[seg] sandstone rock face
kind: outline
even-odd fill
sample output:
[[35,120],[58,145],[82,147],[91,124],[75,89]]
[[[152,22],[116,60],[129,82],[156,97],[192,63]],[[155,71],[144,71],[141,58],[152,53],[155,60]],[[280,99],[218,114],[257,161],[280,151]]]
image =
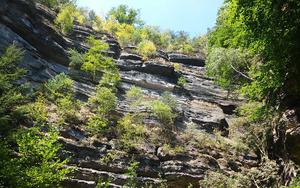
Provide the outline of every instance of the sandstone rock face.
[[[118,88],[119,92],[118,113],[123,114],[129,112],[130,108],[123,94],[133,85],[139,86],[150,97],[156,98],[165,91],[171,92],[178,102],[177,110],[180,115],[176,120],[177,131],[182,131],[186,129],[187,124],[193,122],[198,130],[203,130],[211,134],[215,130],[220,130],[225,136],[229,133],[227,119],[232,115],[233,111],[242,101],[235,99],[228,99],[226,92],[213,83],[213,80],[205,76],[204,59],[191,57],[181,54],[169,54],[162,51],[158,51],[158,57],[144,62],[140,56],[122,51],[116,39],[105,33],[98,33],[87,27],[75,25],[73,33],[69,36],[63,36],[53,25],[55,13],[40,5],[36,5],[29,0],[0,0],[0,51],[2,52],[5,47],[13,43],[23,48],[26,54],[21,65],[29,71],[24,80],[31,83],[35,87],[56,75],[63,72],[69,75],[75,82],[75,90],[79,98],[83,100],[92,95],[95,90],[95,83],[91,81],[85,73],[78,71],[73,71],[68,68],[68,61],[67,50],[71,47],[83,52],[89,48],[85,41],[87,36],[92,35],[104,40],[109,44],[110,48],[109,52],[114,59],[120,70],[122,81]],[[141,187],[147,182],[157,185],[161,182],[160,173],[170,187],[179,188],[186,187],[191,183],[197,187],[199,180],[203,178],[207,170],[214,170],[223,169],[229,173],[237,171],[244,166],[255,166],[258,161],[255,155],[246,154],[239,157],[240,161],[231,162],[226,159],[224,153],[207,148],[200,151],[190,148],[186,148],[186,153],[173,155],[166,154],[161,148],[153,148],[149,147],[136,154],[137,158],[140,163],[138,170],[138,183]],[[115,147],[112,141],[105,141],[95,140],[78,127],[74,126],[61,130],[61,141],[67,151],[71,153],[71,160],[68,167],[75,169],[72,177],[64,182],[63,187],[95,187],[98,178],[111,178],[111,187],[120,187],[124,185],[128,176],[124,175],[129,164],[131,153],[121,156],[117,159],[108,163],[100,160],[106,154],[113,151]],[[183,75],[188,83],[183,87],[179,87],[176,83],[179,75]],[[174,71],[173,62],[181,64],[181,71]],[[149,121],[154,121],[150,116]]]

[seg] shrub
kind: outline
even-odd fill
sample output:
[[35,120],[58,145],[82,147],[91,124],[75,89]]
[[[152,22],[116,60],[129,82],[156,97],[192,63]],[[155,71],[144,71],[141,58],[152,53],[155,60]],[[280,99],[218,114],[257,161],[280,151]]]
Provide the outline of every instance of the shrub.
[[69,51],[68,52],[70,61],[69,66],[74,69],[76,70],[80,70],[85,58],[84,56],[85,55],[78,52],[78,51],[73,49],[69,49]]
[[181,146],[177,146],[173,147],[169,144],[164,144],[162,147],[162,151],[169,154],[170,155],[174,155],[172,156],[179,154],[179,153],[183,153],[184,152],[184,148]]
[[194,48],[189,44],[182,44],[182,45],[179,51],[182,53],[186,54],[190,54],[194,52]]
[[128,177],[126,185],[126,187],[135,188],[137,188],[137,172],[136,172],[139,166],[139,162],[131,161],[133,162],[130,162],[128,169],[126,174]]
[[109,188],[111,184],[111,180],[110,179],[106,180],[104,180],[100,178],[99,180],[98,178],[97,184],[95,188]]
[[103,24],[103,30],[112,34],[115,35],[118,30],[120,26],[120,24],[116,21],[114,17],[110,16]]
[[54,102],[59,99],[63,98],[67,96],[73,97],[74,96],[73,85],[73,80],[70,79],[65,73],[61,73],[52,78],[53,79],[48,80],[48,82],[44,84],[45,94],[47,98],[53,102]]
[[171,107],[164,103],[158,100],[157,100],[150,102],[150,108],[154,114],[159,120],[162,123],[166,126],[171,125],[173,122],[175,117],[176,117],[173,112],[171,108]]
[[142,90],[141,89],[141,88],[134,86],[132,86],[126,93],[126,99],[131,103],[129,104],[133,107],[136,107],[140,105],[143,101],[144,94]]
[[74,0],[34,0],[34,1],[42,4],[50,8],[55,9],[60,7],[61,6],[68,4],[72,4],[74,5],[76,1]]
[[95,115],[91,117],[90,117],[87,124],[86,128],[89,132],[94,134],[97,133],[101,133],[106,130],[107,126],[108,126],[108,122],[107,118],[101,117],[103,116]]
[[77,103],[73,101],[73,100],[70,96],[66,96],[66,97],[59,99],[58,98],[57,105],[58,109],[58,113],[64,122],[65,121],[69,121],[74,120],[76,118],[77,104]]
[[181,69],[181,65],[178,63],[174,63],[173,66],[175,70],[176,71],[180,71]]
[[177,81],[177,85],[180,85],[178,86],[184,87],[187,82],[185,78],[182,76],[180,76]]
[[34,1],[42,4],[50,8],[54,8],[58,7],[59,3],[57,0],[34,0]]
[[52,130],[46,134],[41,132],[38,127],[16,132],[14,138],[15,138],[18,149],[18,157],[12,158],[13,155],[12,150],[8,149],[8,146],[1,142],[0,162],[1,166],[0,173],[0,186],[7,187],[58,187],[61,181],[65,179],[70,170],[64,167],[68,160],[60,160],[58,157],[58,153],[62,146],[58,142],[58,132]]
[[139,44],[137,48],[139,49],[137,49],[139,53],[140,54],[145,58],[143,59],[145,59],[156,53],[156,48],[153,42],[146,40],[144,41],[143,41]]
[[208,52],[208,35],[206,34],[207,35],[202,35],[197,37],[193,39],[192,44],[194,48],[202,54],[205,59],[207,58]]
[[23,55],[23,51],[14,45],[12,45],[5,49],[4,53],[0,57],[0,129],[0,133],[11,125],[12,121],[15,119],[13,113],[15,107],[23,103],[24,99],[24,95],[22,93],[22,86],[17,84],[17,80],[21,79],[23,75],[24,75],[26,71],[18,67],[18,65],[22,59]]
[[121,78],[119,74],[118,70],[110,71],[111,70],[107,71],[106,71],[101,78],[101,79],[99,83],[100,86],[102,87],[106,87],[114,89],[117,87],[121,79]]
[[248,53],[242,51],[238,49],[213,48],[209,54],[206,65],[207,71],[207,75],[215,78],[216,82],[226,89],[236,89],[238,85],[242,85],[248,82],[252,79],[247,75],[248,67],[250,67],[250,62],[251,58]]
[[63,34],[69,34],[73,31],[74,23],[75,20],[82,24],[84,23],[85,19],[83,15],[81,15],[80,11],[78,11],[75,5],[71,4],[67,4],[62,7],[54,22],[59,28]]
[[39,125],[44,125],[47,121],[48,117],[46,116],[48,115],[47,108],[47,103],[45,99],[42,95],[39,95],[34,103],[23,106],[25,107],[29,117],[34,124]]
[[130,114],[126,115],[119,121],[118,122],[119,133],[121,136],[120,140],[123,148],[124,149],[128,150],[132,148],[138,148],[138,147],[144,139],[144,136],[146,132],[145,128],[142,124],[142,118],[138,115],[128,115]]
[[131,45],[129,44],[133,45],[133,34],[135,33],[135,29],[134,26],[126,24],[121,24],[121,26],[120,24],[116,33],[116,35],[118,39],[118,40],[123,47],[126,46]]
[[111,89],[104,87],[98,87],[96,90],[96,91],[95,95],[90,98],[89,99],[89,103],[93,104],[91,105],[97,108],[96,111],[99,114],[103,115],[107,115],[111,112],[115,110],[117,103],[117,98],[115,94]]
[[161,97],[160,99],[163,103],[167,105],[173,110],[175,110],[177,106],[177,103],[176,98],[174,98],[170,92],[164,92]]
[[90,46],[90,48],[85,55],[84,63],[83,64],[81,68],[81,70],[89,72],[93,77],[94,81],[95,80],[97,73],[101,70],[112,71],[116,71],[117,69],[112,59],[107,57],[104,53],[108,50],[109,46],[105,43],[100,40],[96,40],[95,38],[90,36],[87,41]]
[[295,187],[296,188],[300,186],[300,179],[299,174],[297,177],[293,178],[292,182],[291,182],[289,187],[291,188]]
[[200,187],[207,188],[213,187],[218,188],[226,188],[245,187],[251,187],[251,180],[246,176],[239,173],[236,174],[238,175],[228,176],[224,175],[223,173],[219,172],[207,171],[204,179],[199,181],[200,185]]

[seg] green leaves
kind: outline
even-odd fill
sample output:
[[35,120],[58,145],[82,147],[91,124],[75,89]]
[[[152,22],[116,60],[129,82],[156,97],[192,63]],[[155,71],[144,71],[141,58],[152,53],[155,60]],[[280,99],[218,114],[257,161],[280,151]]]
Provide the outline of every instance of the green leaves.
[[159,120],[160,121],[166,126],[172,125],[175,117],[177,116],[173,113],[173,112],[171,107],[168,105],[159,100],[155,100],[150,102],[150,108],[154,114]]
[[213,48],[209,54],[206,62],[207,74],[210,76],[215,78],[216,82],[220,84],[223,87],[229,89],[236,89],[246,83],[247,83],[253,79],[248,76],[249,68],[251,65],[251,56],[245,51],[229,48],[231,49],[221,48]]
[[[300,40],[298,34],[300,30],[299,24],[300,8],[300,4],[296,1],[271,1],[273,0],[260,1],[228,0],[221,9],[218,16],[217,25],[209,36],[210,49],[210,53],[214,53],[212,48],[220,47],[240,49],[245,49],[253,54],[259,56],[259,60],[251,63],[251,68],[245,67],[246,73],[254,80],[243,85],[242,92],[252,99],[257,100],[267,99],[268,103],[275,104],[281,101],[280,96],[284,95],[295,98],[300,89],[300,77],[297,70],[300,69],[298,61],[300,57],[299,53],[300,45]],[[219,72],[213,76],[223,77],[222,84],[228,85],[227,81],[234,77],[229,78],[229,74],[223,75]],[[228,65],[224,65],[225,72],[229,73]]]
[[131,25],[142,25],[142,23],[143,23],[139,17],[139,10],[131,9],[133,8],[128,8],[128,6],[124,5],[120,5],[117,7],[115,7],[110,10],[108,14],[108,17],[111,17],[115,19],[121,24],[123,23]]
[[21,165],[20,174],[22,178],[21,182],[18,182],[19,186],[24,187],[52,187],[55,185],[57,186],[65,177],[70,171],[62,168],[64,164],[66,164],[67,160],[61,161],[59,160],[57,155],[59,150],[60,150],[61,146],[58,142],[58,132],[52,130],[46,134],[41,132],[38,128],[32,128],[20,132],[16,134],[16,140],[21,158],[14,159],[17,164]]
[[63,34],[69,34],[73,31],[74,23],[75,20],[82,24],[84,23],[85,19],[85,18],[81,13],[76,7],[74,4],[70,3],[63,5],[60,11],[55,19],[55,23],[59,28]]
[[85,55],[80,53],[77,51],[73,49],[69,49],[68,53],[69,55],[70,62],[69,64],[70,68],[77,70],[80,70],[85,58]]
[[155,54],[156,52],[156,48],[153,42],[146,40],[144,41],[143,41],[139,44],[137,49],[139,53],[140,54],[142,55],[144,59],[146,59],[151,56]]
[[89,103],[96,107],[96,110],[98,114],[108,114],[112,111],[115,110],[117,103],[117,98],[115,95],[115,94],[112,89],[104,87],[98,87],[96,91],[96,94],[90,98],[89,99]]
[[91,37],[89,37],[87,41],[90,46],[90,49],[86,52],[83,65],[82,64],[81,70],[89,72],[93,77],[94,81],[95,80],[97,75],[100,71],[104,72],[107,71],[111,71],[117,72],[117,69],[112,58],[107,57],[105,54],[109,47],[108,44],[105,43],[100,40],[96,40],[95,38]]
[[47,98],[52,101],[55,101],[66,96],[71,96],[72,98],[74,94],[73,85],[73,80],[72,80],[64,73],[62,73],[55,76],[55,77],[51,79],[46,83],[44,85],[45,93]]
[[23,86],[17,85],[17,81],[22,78],[26,71],[18,67],[18,63],[19,64],[23,56],[23,51],[15,45],[11,45],[5,50],[3,55],[0,58],[0,134],[4,133],[12,124],[15,119],[13,116],[13,112],[15,111],[17,105],[21,104],[24,99],[24,95],[22,94]]

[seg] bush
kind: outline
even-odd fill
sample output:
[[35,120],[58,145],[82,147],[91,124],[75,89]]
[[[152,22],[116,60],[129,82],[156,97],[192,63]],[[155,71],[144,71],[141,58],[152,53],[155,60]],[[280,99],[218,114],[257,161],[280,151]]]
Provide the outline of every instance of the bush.
[[17,80],[21,79],[23,75],[24,75],[26,71],[18,67],[18,63],[19,64],[23,56],[23,51],[14,45],[12,45],[5,49],[4,53],[0,57],[0,134],[13,123],[14,117],[13,113],[16,107],[24,102],[24,96],[22,93],[22,86],[17,84]]
[[96,110],[97,114],[106,115],[115,110],[117,103],[117,98],[115,94],[111,89],[104,87],[98,87],[96,90],[96,91],[95,95],[90,98],[89,99],[89,104],[90,102],[95,109],[96,106]]
[[192,45],[188,44],[182,44],[182,45],[179,51],[182,53],[187,54],[192,54],[194,51],[194,47],[193,49]]
[[115,35],[118,30],[120,26],[120,24],[116,21],[114,17],[110,16],[111,17],[108,17],[106,21],[103,24],[103,30],[112,34]]
[[86,128],[89,132],[94,134],[97,133],[101,133],[106,130],[107,126],[108,126],[108,122],[107,118],[102,117],[98,115],[93,115],[95,116],[90,117],[87,124]]
[[167,105],[173,110],[175,110],[177,106],[177,103],[176,98],[174,98],[170,92],[164,92],[161,97],[160,99],[163,103]]
[[42,4],[50,8],[56,8],[60,5],[59,4],[58,0],[34,0],[34,1]]
[[126,115],[119,121],[118,122],[119,133],[121,136],[120,140],[122,145],[123,149],[129,150],[133,148],[138,148],[141,143],[144,139],[145,134],[146,132],[145,128],[142,124],[142,119],[137,115],[128,115],[130,114]]
[[184,87],[187,82],[185,78],[182,76],[180,76],[177,81],[177,85],[180,85],[178,86]]
[[85,22],[85,19],[83,15],[81,15],[80,11],[78,11],[74,4],[67,4],[62,7],[54,22],[59,28],[63,34],[69,34],[73,31],[74,23],[75,20],[82,24]]
[[175,70],[176,71],[180,71],[181,69],[181,65],[178,63],[174,63],[173,66]]
[[71,4],[74,5],[76,1],[77,0],[34,0],[34,1],[42,4],[50,8],[55,9],[59,8],[60,7],[67,4]]
[[195,49],[197,49],[198,52],[200,52],[200,55],[201,53],[206,60],[208,53],[208,35],[206,34],[207,35],[202,35],[197,37],[193,39],[192,44]]
[[135,188],[137,188],[137,174],[138,176],[137,172],[136,172],[139,166],[139,162],[131,161],[133,162],[130,162],[128,169],[126,174],[128,177],[126,185],[126,187]]
[[77,103],[73,101],[73,100],[70,96],[66,96],[66,97],[59,99],[58,98],[57,105],[58,109],[58,113],[60,116],[60,117],[64,122],[67,121],[69,122],[75,119],[76,117],[76,113],[78,105]]
[[250,63],[251,57],[245,52],[240,51],[242,50],[236,49],[214,48],[209,54],[206,65],[207,71],[207,75],[215,78],[216,82],[226,89],[236,89],[238,85],[242,85],[248,82],[252,79],[247,75],[247,68],[250,67]]
[[140,105],[143,101],[144,94],[142,90],[141,89],[141,88],[134,86],[132,86],[126,93],[126,98],[131,104],[131,106],[135,107]]
[[76,70],[80,70],[85,58],[84,54],[79,53],[78,51],[73,49],[69,49],[69,51],[68,52],[70,61],[69,66],[74,69]]
[[174,155],[172,156],[179,154],[179,153],[183,153],[184,152],[184,148],[181,146],[177,146],[173,147],[169,144],[165,144],[162,146],[162,150],[165,154],[166,153],[170,155]]
[[61,181],[65,179],[70,170],[65,168],[64,166],[67,162],[67,160],[61,161],[58,157],[58,153],[62,146],[58,142],[58,132],[52,130],[46,134],[41,132],[38,128],[35,127],[16,133],[15,136],[16,143],[18,147],[18,157],[12,159],[11,156],[15,156],[9,148],[5,143],[1,143],[0,162],[1,166],[0,173],[0,186],[7,187],[58,187]]
[[84,63],[83,64],[81,68],[81,70],[89,72],[93,76],[93,80],[97,79],[96,78],[97,73],[101,70],[106,71],[115,71],[117,70],[116,66],[111,58],[107,57],[104,53],[108,50],[109,46],[109,45],[105,43],[100,40],[96,40],[95,38],[90,36],[87,41],[90,46],[90,48],[85,55]]
[[47,122],[48,118],[47,103],[45,99],[41,94],[40,96],[38,96],[35,102],[31,104],[25,105],[24,107],[28,114],[28,115],[32,122],[34,122],[35,125],[39,125],[39,126],[43,125]]
[[129,45],[133,45],[133,35],[135,32],[135,28],[131,25],[125,24],[121,24],[121,26],[120,24],[116,33],[115,33],[121,45],[122,46],[124,47]]
[[146,59],[151,56],[155,54],[156,52],[156,48],[153,42],[146,40],[144,41],[143,41],[138,45],[137,49],[139,53],[140,54],[142,55],[144,59]]
[[73,85],[73,80],[70,79],[65,73],[61,73],[52,78],[53,79],[48,80],[48,82],[44,84],[44,88],[46,97],[53,102],[57,101],[59,99],[63,98],[67,96],[73,97],[74,96]]
[[223,172],[218,172],[208,171],[206,174],[205,178],[198,183],[200,183],[200,187],[207,188],[213,187],[218,188],[227,188],[246,187],[251,187],[251,180],[246,176],[239,173],[236,174],[238,175],[231,176],[227,176],[222,173]]
[[121,79],[120,75],[119,74],[118,70],[111,71],[109,70],[110,71],[106,71],[101,78],[100,82],[99,83],[100,86],[102,87],[106,87],[114,89],[116,89],[116,88],[118,85]]
[[173,123],[174,119],[176,116],[173,112],[171,108],[171,107],[164,103],[158,100],[157,100],[150,102],[150,108],[154,114],[159,120],[162,123],[166,126],[171,125]]

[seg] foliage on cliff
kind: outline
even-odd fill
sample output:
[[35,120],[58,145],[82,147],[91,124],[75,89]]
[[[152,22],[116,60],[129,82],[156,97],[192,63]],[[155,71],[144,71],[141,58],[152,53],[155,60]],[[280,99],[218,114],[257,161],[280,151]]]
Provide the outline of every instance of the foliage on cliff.
[[249,99],[249,103],[238,109],[239,117],[237,121],[240,126],[248,126],[248,133],[253,133],[248,135],[248,141],[252,140],[262,156],[267,156],[271,150],[270,142],[272,134],[271,130],[275,128],[281,113],[285,109],[299,106],[300,92],[299,56],[300,44],[299,38],[300,28],[299,24],[300,10],[300,5],[299,1],[291,0],[278,1],[278,0],[253,1],[237,0],[226,0],[219,12],[216,26],[209,35],[209,52],[207,62],[208,74],[214,77],[220,85],[232,91],[238,92]]
[[[50,126],[47,133],[43,132],[41,128],[45,128],[48,121],[45,110],[46,104],[42,98],[38,97],[34,105],[25,103],[30,102],[28,94],[24,89],[24,85],[19,86],[20,79],[24,76],[25,71],[17,66],[22,58],[22,50],[13,45],[6,49],[5,53],[0,58],[0,88],[1,92],[0,99],[1,104],[0,119],[1,124],[0,137],[0,144],[1,148],[0,157],[0,163],[1,167],[0,174],[0,187],[49,187],[58,186],[60,183],[70,171],[62,167],[68,160],[60,160],[57,153],[61,150],[61,146],[58,142],[58,132]],[[55,91],[51,90],[51,94],[49,94],[53,99],[60,96],[58,92],[60,88],[55,88]],[[21,128],[22,123],[26,120],[28,121],[29,126],[27,129]]]

